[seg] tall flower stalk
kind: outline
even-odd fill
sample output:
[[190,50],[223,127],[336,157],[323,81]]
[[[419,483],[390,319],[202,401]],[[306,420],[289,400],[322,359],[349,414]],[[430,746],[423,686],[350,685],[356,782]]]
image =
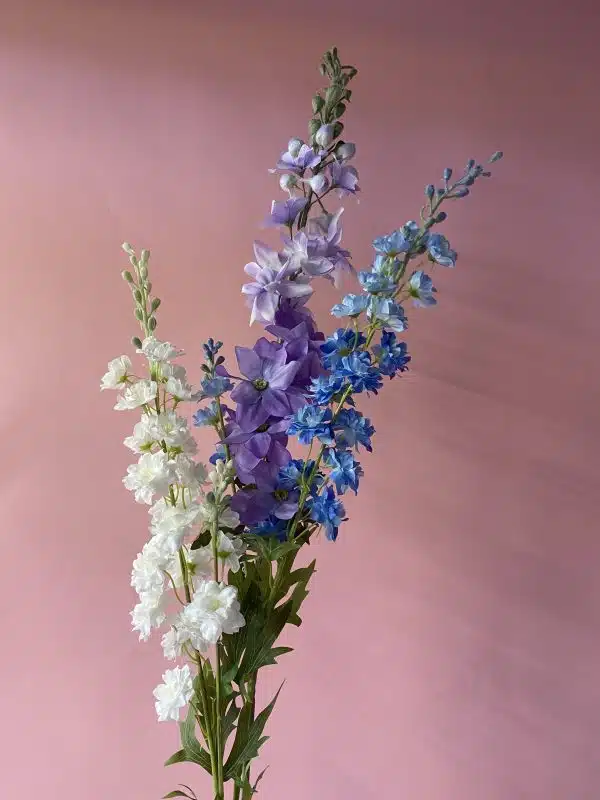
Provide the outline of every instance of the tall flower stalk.
[[[359,193],[354,144],[341,138],[356,68],[342,64],[335,48],[325,54],[320,69],[328,84],[313,97],[308,141],[292,138],[271,172],[278,174],[285,200],[274,200],[265,225],[281,230],[279,249],[257,240],[242,290],[251,308],[251,319],[265,328],[253,347],[236,347],[237,366],[230,370],[221,352],[222,343],[209,339],[203,346],[202,380],[195,391],[177,358],[183,353],[156,336],[158,299],[149,278],[149,252],[124,245],[131,267],[122,273],[131,290],[142,335],[132,340],[145,371],[136,375],[128,355],[112,360],[100,386],[119,391],[116,410],[138,410],[142,415],[124,444],[139,458],[122,481],[139,503],[149,505],[150,537],[134,561],[131,582],[140,599],[131,613],[133,628],[143,641],[160,628],[165,658],[176,662],[154,691],[157,719],[179,721],[181,747],[165,764],[197,763],[212,776],[214,800],[250,800],[265,772],[253,777],[251,767],[267,737],[263,733],[278,696],[257,713],[256,688],[259,671],[292,649],[277,644],[286,625],[301,625],[300,612],[316,562],[296,566],[297,555],[321,531],[333,542],[346,515],[342,499],[347,490],[357,493],[364,471],[357,457],[361,450],[372,452],[373,424],[355,407],[358,394],[378,394],[385,382],[405,372],[410,361],[406,343],[398,337],[408,329],[406,305],[425,308],[435,305],[437,292],[427,268],[456,266],[457,254],[437,228],[445,221],[447,203],[466,197],[475,183],[491,172],[471,159],[456,180],[448,167],[438,185],[427,185],[419,219],[375,239],[371,267],[356,273],[348,250],[342,248],[341,208],[331,209],[331,201]],[[328,338],[319,331],[308,305],[315,281],[324,278],[338,287],[346,276],[358,281],[361,289],[347,294],[331,309],[341,326]],[[181,408],[198,403],[193,425],[212,427],[216,441],[209,468],[196,460],[197,445]],[[291,435],[308,448],[306,458],[294,459],[287,447]],[[194,790],[184,785],[164,796],[196,798]]]

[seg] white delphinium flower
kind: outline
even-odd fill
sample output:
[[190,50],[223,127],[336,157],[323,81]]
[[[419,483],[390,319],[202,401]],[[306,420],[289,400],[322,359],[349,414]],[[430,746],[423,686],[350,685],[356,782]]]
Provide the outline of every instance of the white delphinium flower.
[[176,456],[173,462],[177,483],[184,488],[189,490],[192,496],[195,496],[201,485],[206,482],[206,469],[203,464],[195,462],[184,454]]
[[140,593],[140,601],[130,613],[132,624],[132,629],[139,633],[139,637],[140,641],[146,641],[149,637],[152,630],[158,628],[164,623],[166,616],[164,609],[164,604],[165,596],[162,588],[159,590],[154,590]]
[[149,510],[151,517],[151,532],[153,536],[162,535],[169,535],[179,540],[179,547],[182,540],[191,530],[201,517],[201,511],[199,505],[191,502],[185,509],[180,505],[173,506],[161,497]]
[[184,381],[175,377],[169,377],[165,385],[166,391],[179,401],[190,400],[192,396],[192,387]]
[[187,383],[187,374],[186,369],[182,365],[169,363],[170,362],[162,362],[160,365],[160,372],[162,377],[165,381],[171,378],[175,378],[183,383]]
[[208,579],[213,575],[214,567],[212,548],[208,546],[190,550],[187,556],[189,570],[194,578],[201,579]]
[[181,637],[185,637],[196,650],[205,651],[209,644],[215,644],[224,633],[232,634],[238,631],[245,623],[244,618],[240,612],[240,606],[237,596],[237,591],[235,587],[209,580],[201,582],[198,586],[191,601],[181,612],[178,619],[177,627]]
[[152,336],[145,338],[142,343],[142,347],[136,352],[143,355],[150,361],[161,362],[167,362],[174,358],[184,354],[184,350],[179,350],[170,343],[161,341]]
[[217,552],[219,560],[222,562],[223,566],[235,573],[240,569],[240,563],[239,558],[245,551],[245,546],[243,541],[238,537],[231,538],[224,533],[220,531],[217,540]]
[[124,440],[124,444],[135,453],[139,454],[150,451],[157,442],[156,437],[155,415],[147,414],[143,414],[142,418],[134,427],[132,435],[128,437]]
[[186,663],[183,667],[176,667],[170,670],[166,670],[162,677],[164,681],[152,691],[155,698],[155,706],[159,722],[169,720],[178,721],[180,717],[180,712],[189,702],[193,694],[193,683],[189,667]]
[[115,389],[120,388],[123,384],[128,382],[129,378],[129,371],[132,365],[131,361],[128,356],[123,355],[108,362],[108,370],[101,380],[101,390],[108,389]]
[[193,455],[197,449],[197,443],[190,433],[188,424],[186,419],[178,415],[174,411],[170,410],[158,415],[152,418],[153,422],[155,437],[157,441],[164,441],[167,447],[171,449],[177,448],[182,453]]
[[123,393],[118,399],[114,407],[115,410],[132,410],[145,404],[154,402],[158,389],[158,385],[155,381],[147,380],[140,380],[135,383],[127,385]]
[[164,656],[169,660],[174,660],[181,656],[182,652],[182,645],[186,638],[182,639],[178,631],[173,626],[171,629],[164,634],[161,641]]
[[210,502],[205,497],[200,506],[200,510],[205,528],[210,528],[212,524],[216,522],[222,527],[234,529],[240,524],[240,519],[238,513],[231,509],[229,505],[226,505],[222,502],[218,503]]
[[122,479],[126,488],[135,492],[135,500],[140,503],[151,504],[154,494],[166,495],[169,491],[169,485],[175,482],[175,476],[173,464],[169,462],[165,453],[161,451],[155,453],[147,453],[142,455],[137,464],[130,465],[127,470],[127,475]]
[[232,481],[235,475],[234,465],[232,459],[227,462],[219,459],[208,475],[208,480],[213,486],[216,494],[220,494],[224,492],[227,487]]
[[133,562],[131,577],[131,586],[141,595],[146,592],[153,592],[163,589],[165,578],[164,571],[169,563],[171,554],[166,552],[162,541],[156,537],[146,543]]

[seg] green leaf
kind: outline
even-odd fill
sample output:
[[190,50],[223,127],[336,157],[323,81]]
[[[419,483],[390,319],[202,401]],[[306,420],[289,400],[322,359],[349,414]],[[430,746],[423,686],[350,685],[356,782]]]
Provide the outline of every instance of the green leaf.
[[247,730],[239,725],[237,734],[227,761],[224,766],[224,778],[229,779],[234,777],[242,765],[247,763],[258,755],[261,745],[269,738],[261,736],[283,686],[283,682],[274,698],[257,716]]
[[181,749],[172,755],[170,758],[165,761],[164,766],[167,766],[175,764],[184,762],[188,760],[186,756],[185,750]]
[[191,796],[182,791],[178,790],[174,790],[170,792],[163,796],[163,800],[168,800],[169,798],[184,797],[189,799],[190,797]]
[[196,763],[203,767],[209,774],[212,774],[210,755],[200,744],[197,739],[195,734],[196,722],[194,707],[190,704],[187,716],[184,722],[180,723],[180,734],[186,761]]

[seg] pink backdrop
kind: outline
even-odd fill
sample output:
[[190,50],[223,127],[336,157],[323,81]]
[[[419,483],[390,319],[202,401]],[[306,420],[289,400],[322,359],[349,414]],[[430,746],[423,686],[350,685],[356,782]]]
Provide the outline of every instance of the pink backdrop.
[[[162,761],[178,747],[175,727],[156,723],[151,692],[164,667],[158,641],[141,646],[129,631],[130,563],[145,537],[145,514],[119,484],[129,459],[121,443],[135,419],[115,413],[97,385],[107,360],[122,352],[134,329],[128,293],[120,278],[122,240],[152,248],[154,282],[164,303],[159,332],[190,352],[188,366],[196,372],[200,341],[210,335],[245,344],[255,336],[238,290],[251,245],[276,187],[267,170],[291,134],[303,135],[320,54],[334,42],[360,70],[347,128],[358,144],[363,200],[346,211],[347,241],[359,266],[368,262],[370,239],[416,214],[423,186],[445,167],[503,148],[507,154],[494,179],[453,209],[447,232],[462,254],[457,271],[438,275],[442,301],[437,311],[414,313],[410,340],[414,368],[369,408],[379,431],[361,497],[337,545],[318,545],[319,570],[305,612],[307,624],[292,637],[299,650],[262,684],[265,698],[285,673],[287,683],[272,723],[262,800],[368,800],[597,800],[600,789],[600,604],[598,512],[600,277],[597,260],[600,119],[596,3],[470,2],[370,3],[267,3],[5,1],[0,4],[1,314],[7,382],[2,393],[2,702],[0,797],[15,799],[151,800],[187,779],[207,798],[205,779],[183,766],[163,770]],[[333,295],[325,293],[314,303],[324,321]]]

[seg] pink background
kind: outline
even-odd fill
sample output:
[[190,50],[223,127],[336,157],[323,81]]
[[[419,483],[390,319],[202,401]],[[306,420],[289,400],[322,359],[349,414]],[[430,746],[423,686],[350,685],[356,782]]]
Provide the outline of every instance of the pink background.
[[[151,800],[187,779],[207,799],[208,785],[197,771],[161,764],[178,747],[176,727],[156,723],[151,692],[165,666],[157,640],[142,646],[129,631],[129,564],[145,538],[145,514],[119,484],[130,458],[121,443],[135,417],[115,414],[97,386],[107,360],[123,352],[134,329],[128,293],[120,278],[122,240],[153,249],[153,280],[164,303],[159,333],[187,349],[195,380],[201,341],[210,334],[238,344],[253,341],[238,285],[276,184],[267,172],[290,135],[303,135],[320,55],[333,42],[359,70],[347,133],[358,142],[363,201],[347,204],[346,239],[358,265],[368,264],[371,238],[416,215],[423,187],[448,165],[506,150],[495,179],[453,209],[447,232],[462,254],[457,271],[438,273],[441,303],[436,311],[413,313],[410,340],[414,369],[368,408],[379,430],[362,492],[337,545],[318,544],[319,570],[305,612],[306,625],[292,637],[299,650],[264,680],[265,698],[287,677],[265,754],[271,766],[260,795],[263,800],[380,800],[597,800],[600,790],[600,541],[598,534],[599,335],[598,196],[600,165],[598,6],[593,2],[383,2],[276,3],[4,0],[0,18],[0,262],[5,378],[2,400],[2,703],[0,797],[15,799]],[[332,293],[323,292],[313,305],[328,326]]]

